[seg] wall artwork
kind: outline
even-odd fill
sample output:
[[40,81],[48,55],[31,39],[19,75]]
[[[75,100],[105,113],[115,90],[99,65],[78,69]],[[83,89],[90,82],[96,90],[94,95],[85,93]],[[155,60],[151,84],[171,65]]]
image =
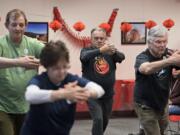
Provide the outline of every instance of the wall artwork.
[[28,23],[27,27],[25,31],[25,35],[30,36],[28,37],[36,38],[44,43],[47,43],[48,41],[48,22],[28,22]]
[[125,32],[121,31],[121,43],[122,45],[126,45],[141,44],[146,44],[146,36],[147,30],[145,26],[145,23],[143,22],[127,22],[132,25],[132,29],[128,32]]

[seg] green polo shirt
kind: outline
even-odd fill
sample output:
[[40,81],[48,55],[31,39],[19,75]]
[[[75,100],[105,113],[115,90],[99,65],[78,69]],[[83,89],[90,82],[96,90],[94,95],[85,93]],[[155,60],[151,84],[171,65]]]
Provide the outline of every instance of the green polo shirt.
[[[28,104],[25,100],[24,94],[28,82],[36,73],[37,75],[37,70],[28,70],[22,67],[13,67],[9,68],[6,68],[0,69],[0,110],[9,113],[26,113],[28,110]],[[11,58],[13,59],[27,55],[28,56],[34,56],[39,59],[40,53],[44,45],[39,41],[35,39],[25,36],[23,36],[21,43],[18,45],[11,42],[9,36],[7,35],[5,36],[0,38],[0,57]]]

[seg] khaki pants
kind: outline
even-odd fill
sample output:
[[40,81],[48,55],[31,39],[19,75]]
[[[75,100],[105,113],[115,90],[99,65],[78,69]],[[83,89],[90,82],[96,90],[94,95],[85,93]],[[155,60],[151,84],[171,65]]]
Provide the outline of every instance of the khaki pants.
[[0,135],[18,135],[20,134],[20,130],[24,120],[25,114],[9,114],[2,111],[0,111]]
[[164,131],[165,131],[168,125],[168,107],[167,107],[162,111],[157,111],[145,105],[143,105],[135,103],[135,110],[137,114],[139,119],[140,119],[140,123],[142,126],[145,132],[145,135],[164,135]]

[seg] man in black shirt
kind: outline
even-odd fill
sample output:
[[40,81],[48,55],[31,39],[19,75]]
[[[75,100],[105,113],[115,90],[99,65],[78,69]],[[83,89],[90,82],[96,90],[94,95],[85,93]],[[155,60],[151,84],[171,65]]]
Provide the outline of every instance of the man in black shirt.
[[169,51],[166,47],[168,40],[167,30],[164,27],[156,26],[149,30],[148,37],[148,48],[144,51],[139,54],[136,58],[135,69],[136,78],[135,83],[134,96],[135,106],[135,110],[140,120],[140,122],[144,130],[146,135],[163,135],[166,128],[168,124],[168,108],[167,104],[168,102],[169,92],[170,80],[172,76],[172,70],[173,66],[180,67],[180,51],[177,51],[171,54],[171,57],[168,53]]
[[108,120],[110,116],[112,108],[113,99],[113,95],[114,93],[113,88],[115,81],[116,62],[117,63],[121,63],[125,58],[124,54],[118,51],[117,50],[113,45],[110,45],[106,43],[105,42],[107,38],[105,30],[100,28],[96,28],[91,31],[91,40],[92,44],[91,47],[85,48],[81,50],[80,61],[81,59],[83,77],[95,82],[102,86],[105,91],[105,93],[103,97],[99,99],[95,100],[93,99],[88,102],[90,113],[92,117],[93,121],[92,135],[103,135],[108,123]]

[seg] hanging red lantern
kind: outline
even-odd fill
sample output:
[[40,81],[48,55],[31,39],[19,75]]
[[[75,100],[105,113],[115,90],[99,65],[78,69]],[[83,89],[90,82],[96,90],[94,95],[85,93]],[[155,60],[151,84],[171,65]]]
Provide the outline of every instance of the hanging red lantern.
[[109,32],[109,31],[111,27],[108,23],[102,23],[98,26],[103,29],[107,32]]
[[52,30],[57,31],[57,30],[62,28],[62,25],[59,21],[55,20],[53,21],[49,24],[49,26]]
[[164,26],[169,30],[170,30],[170,28],[174,26],[175,23],[174,22],[172,19],[166,19],[163,23]]
[[76,31],[80,32],[85,29],[85,26],[82,22],[78,21],[80,22],[76,22],[73,26],[73,27]]
[[154,21],[152,20],[150,20],[145,23],[146,28],[150,29],[158,24]]
[[132,24],[130,24],[126,22],[124,23],[122,23],[120,27],[121,31],[126,33],[130,31],[132,28]]

